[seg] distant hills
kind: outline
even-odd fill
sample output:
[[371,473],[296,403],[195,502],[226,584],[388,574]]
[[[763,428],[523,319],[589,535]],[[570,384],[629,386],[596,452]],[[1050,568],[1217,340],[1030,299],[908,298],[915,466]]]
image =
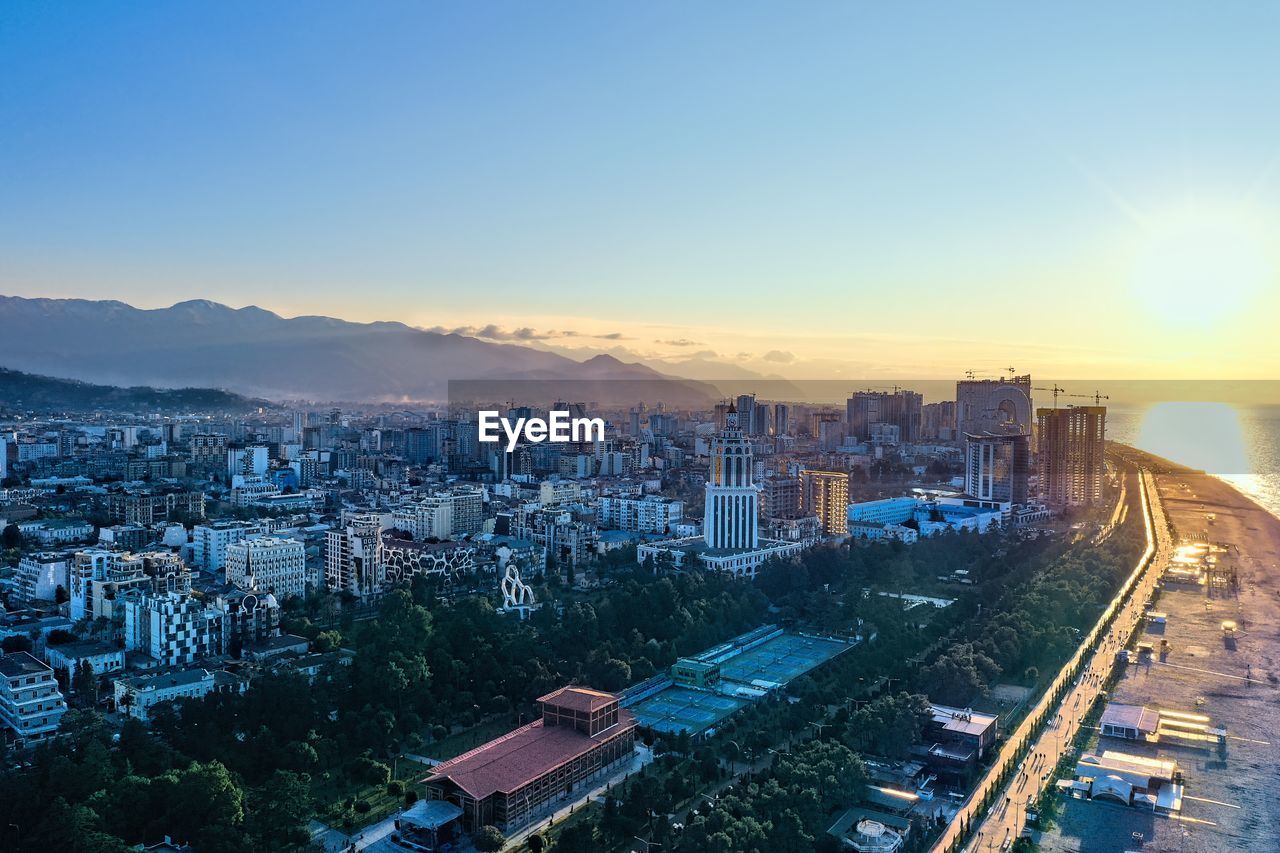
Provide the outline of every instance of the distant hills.
[[[603,355],[581,362],[530,347],[485,341],[457,334],[427,331],[396,322],[355,323],[316,315],[287,318],[254,306],[237,309],[206,300],[185,301],[163,309],[140,309],[121,302],[0,296],[0,362],[11,369],[118,386],[150,385],[159,388],[219,388],[274,400],[404,402],[447,399],[450,380],[484,380],[497,384],[468,386],[494,392],[496,399],[546,404],[555,395],[569,401],[619,402],[662,399],[671,404],[700,405],[719,397],[713,386],[666,376],[651,368]],[[536,399],[521,399],[533,388]],[[571,383],[560,395],[559,382]]]
[[242,413],[273,406],[268,402],[221,390],[200,388],[162,389],[139,387],[124,388],[41,376],[0,367],[0,411],[31,411],[44,412],[83,411],[97,408],[121,411],[186,411]]

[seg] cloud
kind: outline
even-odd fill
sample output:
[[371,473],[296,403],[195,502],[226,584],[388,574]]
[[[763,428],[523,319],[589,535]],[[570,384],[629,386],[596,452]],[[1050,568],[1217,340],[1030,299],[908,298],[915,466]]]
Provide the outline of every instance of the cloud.
[[788,351],[776,350],[772,350],[767,352],[762,356],[763,360],[778,363],[785,364],[793,362],[796,358],[794,354]]
[[685,347],[698,346],[699,342],[684,338],[680,338],[678,339],[660,340],[655,340],[654,343],[662,344],[667,346],[680,347]]
[[521,327],[511,330],[507,330],[494,324],[489,324],[481,327],[467,325],[452,327],[434,326],[425,330],[429,332],[441,334],[453,334],[493,341],[518,341],[522,342],[543,341],[568,338],[586,338],[604,340],[625,340],[629,339],[620,332],[598,333],[588,333],[572,330],[538,330],[528,327]]

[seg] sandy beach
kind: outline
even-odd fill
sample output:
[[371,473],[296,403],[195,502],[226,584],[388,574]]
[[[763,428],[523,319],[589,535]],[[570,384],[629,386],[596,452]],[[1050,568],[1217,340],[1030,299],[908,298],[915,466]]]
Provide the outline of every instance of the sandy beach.
[[[1042,837],[1043,849],[1059,851],[1273,851],[1279,848],[1280,816],[1280,520],[1218,478],[1151,458],[1160,496],[1177,540],[1207,541],[1223,546],[1218,565],[1236,570],[1238,583],[1200,586],[1167,583],[1158,594],[1153,608],[1168,615],[1163,625],[1150,621],[1134,642],[1149,642],[1157,652],[1148,662],[1129,665],[1117,681],[1110,699],[1114,702],[1209,716],[1211,726],[1226,728],[1225,745],[1190,745],[1163,736],[1157,744],[1092,735],[1084,751],[1109,750],[1177,760],[1185,778],[1185,799],[1180,818],[1160,817],[1147,810],[1099,801],[1066,800],[1058,825]],[[1231,620],[1239,626],[1233,641],[1224,636],[1223,622]]]

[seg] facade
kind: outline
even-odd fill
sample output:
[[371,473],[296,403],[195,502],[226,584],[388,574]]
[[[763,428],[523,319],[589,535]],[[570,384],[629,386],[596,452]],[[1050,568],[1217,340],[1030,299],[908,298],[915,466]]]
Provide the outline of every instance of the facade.
[[177,554],[164,551],[145,552],[140,554],[94,549],[87,549],[76,553],[70,570],[69,611],[72,620],[93,619],[109,619],[118,623],[123,619],[123,603],[147,594],[177,593],[185,595],[191,591],[191,576],[189,570]]
[[177,666],[227,654],[230,640],[223,609],[213,606],[207,606],[199,600],[179,593],[166,593],[158,595],[145,595],[140,600],[126,601],[124,609],[125,650],[143,652],[163,666]]
[[243,679],[225,672],[213,672],[198,668],[170,673],[138,676],[116,679],[113,684],[113,695],[118,712],[147,723],[156,705],[181,699],[201,698],[213,692],[244,692],[248,685]]
[[326,532],[325,575],[327,588],[339,592],[346,591],[361,599],[380,594],[385,586],[385,569],[382,562],[381,547],[381,520],[376,514],[366,513],[349,516],[344,527]]
[[1104,467],[1106,406],[1082,406],[1037,410],[1041,491],[1049,503],[1062,506],[1094,505],[1101,502]]
[[299,540],[273,537],[260,537],[228,545],[226,549],[225,581],[242,589],[273,593],[278,599],[305,595],[307,590],[307,571],[305,545]]
[[419,574],[451,580],[475,573],[477,567],[476,558],[477,547],[469,543],[452,541],[433,543],[397,539],[385,531],[382,535],[382,557],[387,584],[409,580]]
[[157,522],[175,519],[180,516],[204,518],[205,496],[203,492],[170,492],[159,494],[141,494],[119,493],[107,495],[107,511],[113,522],[149,526]]
[[965,453],[965,493],[977,500],[1024,504],[1028,502],[1028,475],[1030,464],[1030,436],[1025,434],[1002,435],[967,435]]
[[447,539],[453,534],[453,501],[445,496],[430,496],[411,505],[397,509],[393,515],[393,526],[410,534],[415,541],[424,541],[431,539]]
[[818,518],[824,535],[831,536],[842,536],[848,533],[849,480],[847,473],[804,470],[801,475],[802,485],[802,510],[807,514],[813,514]]
[[768,476],[761,480],[759,500],[761,519],[795,519],[802,515],[802,478],[789,476]]
[[194,526],[192,531],[193,563],[202,570],[214,575],[223,575],[227,546],[263,532],[263,528],[254,524],[231,521],[221,521],[213,523]]
[[22,744],[46,739],[56,733],[61,718],[66,711],[66,704],[57,684],[53,669],[25,651],[0,656],[0,725],[15,739]]
[[640,497],[601,497],[597,509],[597,520],[600,527],[633,532],[664,535],[683,519],[683,502],[655,495]]
[[47,552],[26,555],[19,562],[16,575],[17,586],[16,595],[19,603],[28,605],[36,601],[54,601],[59,586],[65,591],[69,591],[69,569],[73,558],[70,553]]
[[634,755],[635,721],[630,711],[620,708],[617,696],[583,687],[565,687],[540,698],[542,718],[433,768],[432,775],[425,780],[428,800],[444,800],[461,808],[463,828],[472,833],[489,824],[510,835],[542,817],[560,802],[577,795],[590,781],[600,779]]
[[955,419],[958,434],[1030,434],[1032,429],[1032,380],[1030,374],[1003,379],[970,379],[957,382]]
[[751,444],[738,425],[738,415],[732,407],[727,414],[725,427],[712,441],[710,452],[710,475],[707,483],[704,516],[704,536],[707,546],[712,549],[755,549],[758,545],[758,490],[753,481],[753,456]]
[[93,642],[82,642],[47,646],[45,653],[46,659],[56,674],[69,685],[74,683],[75,674],[82,664],[87,662],[95,674],[100,676],[123,671],[125,664],[125,654],[123,650],[105,643]]
[[[878,433],[883,443],[914,442],[921,438],[923,403],[923,396],[917,392],[896,388],[893,392],[863,391],[855,392],[847,399],[845,421],[849,434],[859,441],[869,441]],[[875,430],[879,423],[896,427],[896,431]],[[885,441],[886,437],[897,435],[892,442]]]

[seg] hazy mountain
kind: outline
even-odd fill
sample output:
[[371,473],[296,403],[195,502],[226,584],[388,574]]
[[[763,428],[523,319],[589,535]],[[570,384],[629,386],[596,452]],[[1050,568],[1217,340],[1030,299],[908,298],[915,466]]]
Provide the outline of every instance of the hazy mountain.
[[[17,370],[114,385],[169,387],[214,387],[274,399],[377,401],[445,399],[449,380],[567,380],[606,383],[578,390],[598,392],[590,399],[646,399],[631,396],[631,389],[611,387],[620,380],[665,382],[668,378],[650,368],[602,355],[580,363],[560,355],[513,344],[494,343],[460,335],[426,331],[395,322],[356,323],[320,316],[286,318],[254,306],[237,309],[205,300],[185,301],[163,309],[139,309],[121,302],[72,299],[33,299],[0,296],[0,363]],[[675,395],[707,399],[715,391],[680,381],[668,389]]]
[[160,389],[145,387],[124,388],[42,376],[0,368],[0,412],[42,412],[82,411],[97,408],[120,411],[153,411],[248,412],[273,405],[264,400],[252,399],[226,391],[202,388]]

